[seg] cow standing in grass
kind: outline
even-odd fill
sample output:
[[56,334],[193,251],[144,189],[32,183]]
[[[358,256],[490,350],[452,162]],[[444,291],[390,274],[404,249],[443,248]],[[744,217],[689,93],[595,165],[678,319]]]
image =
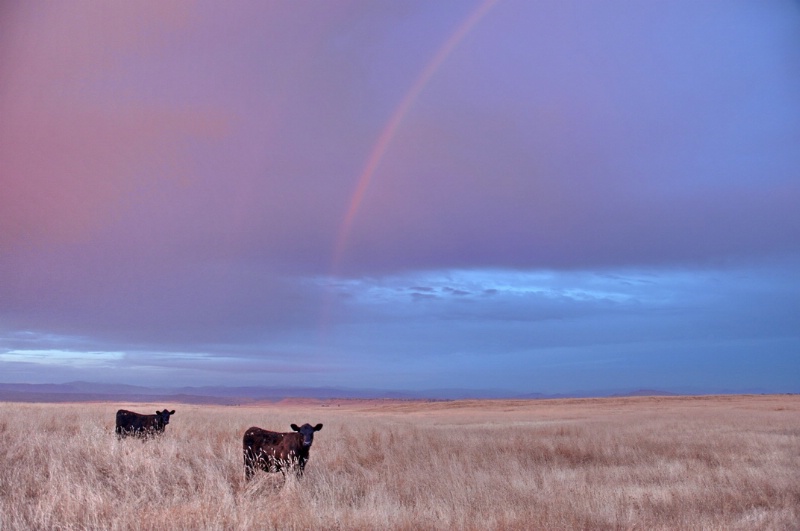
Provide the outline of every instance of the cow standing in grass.
[[165,409],[162,411],[157,411],[155,415],[145,415],[121,409],[116,412],[116,425],[115,432],[119,438],[125,437],[130,435],[145,438],[161,434],[163,433],[171,415],[175,414],[175,410],[169,411]]
[[294,470],[297,475],[301,476],[309,456],[309,451],[313,441],[314,433],[322,429],[323,425],[320,423],[313,427],[307,423],[300,427],[291,423],[292,432],[284,433],[274,432],[251,426],[244,434],[243,441],[245,476],[249,481],[258,467],[268,472],[281,472],[285,474],[287,470]]

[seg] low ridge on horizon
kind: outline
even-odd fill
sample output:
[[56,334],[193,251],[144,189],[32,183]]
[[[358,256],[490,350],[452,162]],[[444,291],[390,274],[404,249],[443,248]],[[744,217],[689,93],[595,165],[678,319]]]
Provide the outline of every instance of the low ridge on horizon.
[[288,399],[337,400],[512,400],[562,399],[577,398],[615,398],[622,397],[716,395],[777,394],[754,389],[736,392],[728,390],[685,391],[633,388],[629,390],[577,391],[570,393],[511,393],[488,390],[462,389],[447,389],[412,391],[402,390],[351,389],[327,387],[223,386],[176,387],[172,388],[139,386],[128,384],[99,383],[77,381],[62,383],[34,384],[0,383],[0,401],[43,402],[77,402],[122,401],[140,402],[169,401],[178,403],[236,405],[252,402],[275,402]]

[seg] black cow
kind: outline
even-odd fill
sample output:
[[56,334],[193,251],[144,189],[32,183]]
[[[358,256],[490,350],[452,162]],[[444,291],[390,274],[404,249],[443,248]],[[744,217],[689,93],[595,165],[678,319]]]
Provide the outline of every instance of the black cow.
[[320,423],[313,427],[307,423],[300,427],[291,423],[292,432],[284,433],[273,432],[256,427],[251,427],[243,435],[243,447],[245,474],[246,479],[250,479],[258,467],[268,472],[282,472],[285,476],[286,470],[294,470],[297,475],[301,476],[309,456],[309,451],[313,441],[314,433],[322,429],[323,425]]
[[163,433],[171,415],[175,414],[175,410],[169,411],[165,409],[162,411],[157,411],[155,415],[145,415],[121,409],[116,412],[116,426],[115,431],[118,437],[122,438],[129,435],[141,437],[148,437],[157,435]]

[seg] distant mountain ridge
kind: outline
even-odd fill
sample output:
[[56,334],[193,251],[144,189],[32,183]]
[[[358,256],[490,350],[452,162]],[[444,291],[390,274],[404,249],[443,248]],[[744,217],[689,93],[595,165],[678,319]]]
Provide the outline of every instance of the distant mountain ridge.
[[[266,401],[275,402],[287,399],[315,399],[319,400],[344,399],[453,400],[462,399],[538,399],[661,396],[677,396],[695,394],[742,394],[738,393],[694,393],[690,392],[680,393],[654,389],[637,389],[628,391],[610,390],[606,392],[579,392],[550,394],[538,393],[516,393],[487,389],[482,390],[449,388],[418,391],[406,391],[325,387],[268,387],[250,386],[236,387],[218,386],[182,387],[170,388],[76,381],[60,384],[34,384],[0,383],[0,401],[37,402],[87,402],[110,401],[141,402],[169,402],[197,404],[239,405]],[[761,393],[755,390],[747,392]]]
[[[183,403],[210,404],[244,404],[253,402],[276,401],[294,398],[329,399],[414,399],[427,398],[426,393],[419,393],[370,389],[349,389],[329,387],[263,387],[253,386],[237,387],[213,386],[164,388],[117,384],[82,382],[69,382],[61,384],[28,384],[0,383],[0,401],[45,402],[119,401],[146,402],[169,401]],[[456,391],[450,394],[455,396],[466,394]]]
[[681,396],[681,394],[677,393],[659,390],[647,389],[641,389],[633,391],[626,393],[608,395],[611,397],[626,397],[649,396]]

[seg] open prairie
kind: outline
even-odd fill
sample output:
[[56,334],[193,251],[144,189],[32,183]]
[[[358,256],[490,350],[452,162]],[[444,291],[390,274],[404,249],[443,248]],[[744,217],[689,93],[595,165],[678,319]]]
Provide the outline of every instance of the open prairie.
[[[717,397],[654,397],[527,401],[465,401],[443,402],[352,401],[269,404],[245,407],[168,404],[0,404],[0,529],[633,529],[798,529],[800,525],[800,396],[721,396]],[[289,432],[289,423],[325,424],[316,435],[303,479],[259,472],[250,483],[244,481],[241,444],[243,432],[250,426]],[[120,407],[148,414],[164,407],[177,410],[162,438],[144,442],[134,439],[117,440],[113,433],[115,412]]]

